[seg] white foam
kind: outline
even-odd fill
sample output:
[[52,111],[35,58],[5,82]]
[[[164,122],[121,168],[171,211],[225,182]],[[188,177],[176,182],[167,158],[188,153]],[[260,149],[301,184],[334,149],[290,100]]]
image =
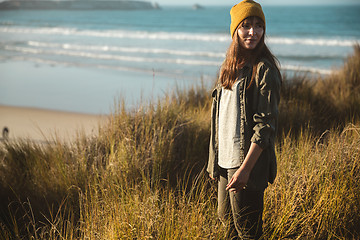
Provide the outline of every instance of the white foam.
[[172,55],[191,56],[200,56],[207,57],[224,58],[226,53],[213,52],[191,51],[178,50],[166,49],[150,48],[118,47],[103,45],[83,45],[64,43],[66,44],[50,43],[30,41],[27,44],[34,47],[55,48],[60,48],[74,50],[98,51],[109,52],[116,52],[137,53],[141,53],[164,54]]
[[[45,49],[38,49],[26,47],[6,46],[5,47],[6,50],[19,52],[27,54],[32,54],[36,57],[24,56],[26,55],[22,56],[28,60],[36,62],[41,62],[51,64],[55,63],[59,63],[58,61],[46,60],[41,58],[41,54],[59,55],[73,57],[79,57],[92,59],[107,60],[112,60],[129,62],[150,63],[166,63],[175,64],[192,65],[211,66],[215,66],[219,67],[221,64],[221,62],[213,61],[206,61],[190,59],[168,58],[158,58],[138,57],[117,55],[107,54],[102,54],[90,52],[76,51],[63,50]],[[332,74],[332,69],[318,68],[306,66],[292,65],[281,65],[281,70],[288,70],[298,72],[308,72],[320,74],[325,75]],[[114,66],[101,64],[97,64],[96,67],[101,68],[109,68],[118,70],[135,71],[143,71],[148,72],[151,70],[140,68],[129,67],[119,66]],[[75,63],[70,59],[66,62],[61,61],[61,64],[72,65],[77,65],[77,61],[74,59]],[[88,65],[83,62],[82,65]]]
[[[113,30],[81,30],[74,28],[66,28],[56,27],[52,28],[48,27],[33,28],[29,27],[25,28],[17,27],[0,27],[0,32],[6,33],[29,34],[56,35],[90,36],[93,37],[109,38],[130,39],[162,40],[192,41],[209,42],[230,42],[232,38],[227,34],[217,34],[195,33],[171,32],[159,32],[137,31]],[[343,39],[335,38],[294,38],[276,37],[268,36],[265,41],[270,44],[298,45],[323,46],[337,46],[350,47],[357,43],[360,44],[360,39],[351,39],[344,37]]]
[[272,37],[268,37],[266,41],[267,43],[272,44],[294,45],[300,45],[321,46],[333,46],[350,47],[360,43],[360,40],[339,39],[323,38],[286,38]]
[[23,47],[17,47],[9,46],[5,46],[4,48],[5,50],[14,51],[20,52],[28,54],[28,53],[31,54],[39,54],[43,53],[43,50],[39,49]]
[[[89,64],[81,62],[68,62],[56,60],[43,59],[41,58],[25,56],[14,56],[10,59],[17,61],[27,61],[40,64],[53,65],[74,66],[89,67],[93,67],[107,69],[111,69],[121,71],[143,72],[146,73],[153,73],[154,71],[153,69],[149,69],[130,67],[125,67],[116,65],[116,66],[97,64]],[[3,60],[8,59],[1,56],[0,55],[0,59]],[[158,70],[157,70],[156,74],[164,74]]]
[[226,34],[200,34],[176,32],[172,33],[168,32],[158,32],[136,31],[114,30],[79,30],[75,28],[30,28],[0,27],[0,32],[8,33],[29,34],[57,35],[66,35],[87,36],[107,38],[116,38],[137,39],[160,40],[188,40],[192,41],[219,42],[226,42],[230,41],[230,37]]
[[169,58],[156,58],[142,57],[128,56],[107,54],[88,52],[62,50],[35,49],[35,48],[20,47],[10,46],[6,46],[5,49],[11,51],[15,51],[24,53],[39,54],[44,54],[59,55],[77,57],[106,60],[113,60],[131,62],[146,62],[155,63],[153,62],[160,63],[170,63],[190,65],[211,66],[219,66],[222,62],[214,61],[210,61],[189,59]]
[[316,73],[324,75],[328,75],[332,73],[333,72],[329,69],[317,68],[305,66],[287,65],[281,65],[281,69],[284,70],[289,70],[297,72],[307,72]]

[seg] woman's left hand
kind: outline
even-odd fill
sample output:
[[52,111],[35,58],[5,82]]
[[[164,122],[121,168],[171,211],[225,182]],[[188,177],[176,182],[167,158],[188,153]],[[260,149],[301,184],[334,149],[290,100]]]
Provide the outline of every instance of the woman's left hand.
[[227,185],[226,191],[227,190],[229,190],[231,192],[236,192],[245,189],[247,183],[249,178],[250,173],[245,170],[241,168],[239,168],[234,174]]
[[249,150],[246,157],[244,161],[240,167],[234,174],[227,185],[226,191],[227,189],[231,192],[236,192],[244,189],[245,188],[250,176],[251,171],[260,155],[263,150],[262,150],[260,146],[255,143],[251,143]]

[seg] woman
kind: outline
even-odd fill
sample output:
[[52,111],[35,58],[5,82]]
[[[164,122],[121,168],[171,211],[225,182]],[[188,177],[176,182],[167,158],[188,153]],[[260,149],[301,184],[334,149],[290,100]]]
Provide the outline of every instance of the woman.
[[230,12],[231,18],[230,32],[232,37],[232,41],[220,71],[218,85],[213,92],[212,114],[209,160],[207,170],[211,178],[218,180],[218,210],[219,218],[225,223],[230,223],[230,227],[242,238],[259,239],[262,234],[262,221],[264,189],[268,186],[268,182],[273,183],[276,175],[276,159],[274,145],[278,114],[278,106],[280,98],[281,76],[277,65],[277,61],[271,53],[264,42],[265,32],[265,17],[260,4],[250,0],[244,0],[232,8]]

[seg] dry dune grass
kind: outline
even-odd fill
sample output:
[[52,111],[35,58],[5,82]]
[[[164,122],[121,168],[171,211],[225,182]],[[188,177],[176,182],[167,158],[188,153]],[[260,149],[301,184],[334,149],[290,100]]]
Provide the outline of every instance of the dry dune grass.
[[[60,143],[41,145],[27,141],[7,143],[0,153],[0,238],[7,239],[226,239],[226,231],[216,219],[216,188],[203,171],[207,158],[209,131],[209,91],[201,86],[184,91],[179,91],[163,100],[145,105],[134,111],[125,111],[122,103],[115,107],[110,123],[102,127],[98,136],[90,138],[81,137],[72,143]],[[305,75],[284,80],[282,92],[280,126],[277,148],[279,170],[277,180],[266,190],[264,239],[358,239],[360,220],[360,115],[360,47],[355,45],[355,52],[345,63],[343,69],[336,71],[330,76],[319,79],[307,79]]]

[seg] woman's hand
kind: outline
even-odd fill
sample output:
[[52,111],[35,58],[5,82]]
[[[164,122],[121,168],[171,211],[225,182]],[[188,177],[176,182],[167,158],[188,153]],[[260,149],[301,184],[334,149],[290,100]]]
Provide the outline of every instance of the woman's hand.
[[227,190],[229,190],[231,192],[235,192],[245,189],[247,183],[250,175],[250,172],[249,172],[242,168],[239,168],[234,174],[227,185],[226,191]]
[[249,150],[242,165],[240,167],[234,174],[227,185],[226,191],[227,189],[231,192],[236,192],[241,190],[245,188],[247,183],[249,179],[250,174],[252,170],[262,151],[261,147],[255,143],[251,143]]
[[210,179],[214,181],[218,180],[218,178],[216,176],[215,178],[210,175],[212,174],[209,174]]

